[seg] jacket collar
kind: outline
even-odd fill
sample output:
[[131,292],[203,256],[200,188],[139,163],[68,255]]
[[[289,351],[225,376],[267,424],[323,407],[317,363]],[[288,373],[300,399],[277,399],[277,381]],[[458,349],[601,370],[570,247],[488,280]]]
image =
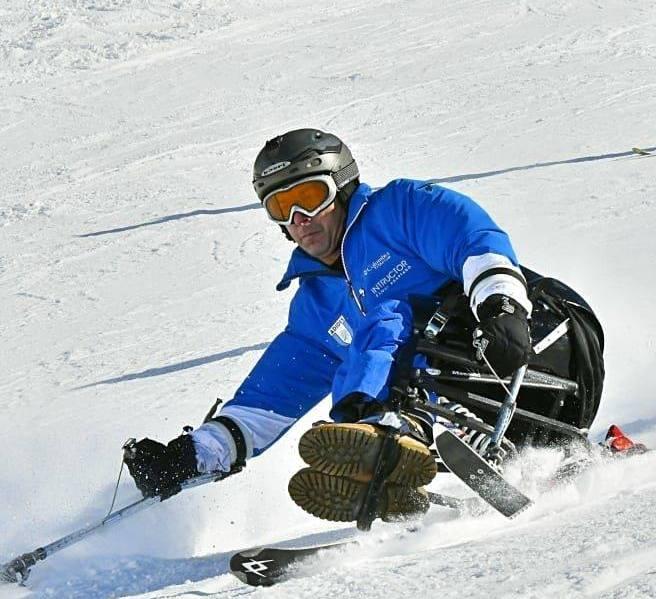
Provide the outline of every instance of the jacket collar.
[[[300,248],[296,247],[293,251],[285,274],[275,288],[279,291],[287,289],[295,278],[299,278],[322,275],[333,276],[342,276],[341,273],[332,270],[320,261],[310,256]],[[345,230],[347,230],[360,212],[362,207],[368,203],[372,190],[367,184],[362,183],[358,186],[349,199],[348,207],[348,211]]]

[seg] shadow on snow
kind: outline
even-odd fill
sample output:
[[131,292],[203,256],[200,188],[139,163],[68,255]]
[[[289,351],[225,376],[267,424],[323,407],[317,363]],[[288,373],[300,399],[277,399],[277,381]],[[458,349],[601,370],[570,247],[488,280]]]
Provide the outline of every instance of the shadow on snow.
[[204,365],[210,363],[220,361],[225,359],[239,356],[250,351],[257,351],[265,349],[270,343],[266,342],[239,348],[202,357],[184,361],[178,363],[160,367],[148,369],[140,372],[130,373],[120,376],[102,380],[73,388],[73,390],[79,390],[101,385],[115,384],[132,380],[159,376]]
[[[653,154],[640,155],[639,151],[632,150],[628,151],[586,156],[554,161],[542,162],[496,170],[465,174],[441,178],[429,179],[428,182],[434,184],[450,183],[496,176],[508,173],[562,165],[629,157],[633,156],[637,158],[648,157],[653,157]],[[141,223],[77,235],[78,239],[120,233],[148,226],[163,224],[169,222],[197,216],[226,214],[261,208],[260,202],[246,205],[212,210],[203,209],[195,210],[190,212],[170,215]],[[656,151],[656,146],[642,148],[641,151],[648,153]]]
[[[162,589],[169,586],[196,582],[226,574],[229,570],[229,560],[232,553],[226,552],[203,557],[170,559],[136,556],[116,558],[106,557],[93,557],[82,560],[66,560],[59,566],[64,568],[60,573],[49,572],[43,578],[34,576],[32,592],[37,597],[56,597],[62,599],[104,599],[129,595],[138,595]],[[167,598],[176,596],[166,593]],[[213,593],[204,596],[217,596]],[[240,583],[235,579],[236,587]]]
[[211,215],[219,215],[228,213],[232,213],[262,208],[260,202],[241,206],[211,210],[203,209],[196,210],[185,213],[174,214],[141,223],[105,230],[76,235],[79,238],[86,238],[99,236],[124,232],[140,228],[198,216]]
[[[574,164],[602,160],[622,158],[632,156],[637,158],[644,157],[652,157],[646,155],[642,156],[634,150],[620,152],[586,156],[556,161],[541,162],[528,165],[511,167],[498,170],[459,175],[443,178],[431,179],[427,182],[435,184],[450,183],[482,178],[491,177],[513,172],[542,168],[560,165]],[[656,146],[652,147],[640,148],[645,152],[652,152],[656,150]]]
[[[235,549],[226,552],[191,558],[156,558],[144,556],[108,557],[94,557],[83,559],[67,559],[60,561],[61,575],[54,574],[54,570],[42,576],[34,576],[33,597],[55,597],[63,599],[96,599],[129,595],[138,595],[160,590],[170,586],[199,582],[229,573],[230,556],[241,549]],[[297,538],[270,544],[281,547],[308,546],[321,543],[337,542],[354,536],[355,528],[348,528],[303,535]],[[233,578],[226,586],[225,581],[218,583],[215,591],[182,590],[178,593],[167,592],[165,597],[172,598],[179,596],[219,597],[224,596],[234,597],[241,594],[249,594],[254,590]]]

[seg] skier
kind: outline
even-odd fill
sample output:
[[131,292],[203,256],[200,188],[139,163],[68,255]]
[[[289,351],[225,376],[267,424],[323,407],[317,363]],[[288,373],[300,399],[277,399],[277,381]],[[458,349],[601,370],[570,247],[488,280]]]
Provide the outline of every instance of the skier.
[[[474,329],[471,352],[502,378],[526,363],[531,349],[530,323],[532,304],[527,293],[527,282],[507,234],[470,198],[451,190],[421,181],[397,179],[377,191],[360,181],[359,169],[349,149],[337,136],[314,129],[298,129],[268,140],[254,162],[253,186],[268,216],[295,245],[287,270],[277,288],[282,291],[297,279],[300,285],[291,302],[286,328],[273,340],[230,401],[198,428],[165,444],[145,438],[132,446],[125,460],[143,496],[174,494],[182,481],[205,472],[238,470],[247,460],[262,453],[325,396],[332,394],[331,422],[318,423],[303,435],[298,448],[307,465],[288,482],[290,495],[303,509],[328,520],[353,520],[373,471],[383,437],[390,428],[395,431],[396,460],[388,475],[379,515],[386,519],[427,510],[424,488],[437,473],[431,452],[433,417],[421,410],[401,409],[390,401],[399,353],[412,337],[413,321],[412,294],[433,296],[455,282],[466,295]],[[577,426],[588,426],[596,411],[603,378],[602,366],[593,382],[594,406]],[[481,452],[490,439],[464,430],[468,442]],[[598,338],[596,348],[600,359],[603,340]]]

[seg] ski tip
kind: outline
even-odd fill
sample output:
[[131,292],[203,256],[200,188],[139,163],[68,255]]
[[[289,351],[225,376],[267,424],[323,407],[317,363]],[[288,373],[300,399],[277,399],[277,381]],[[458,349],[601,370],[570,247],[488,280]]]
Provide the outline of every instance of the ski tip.
[[652,155],[650,151],[637,147],[633,147],[631,151],[638,155],[647,156]]
[[17,575],[12,571],[5,567],[0,567],[0,583],[18,583],[19,579]]
[[606,440],[607,440],[614,437],[625,437],[625,435],[621,428],[619,426],[615,424],[611,424],[606,434]]
[[270,564],[272,560],[257,559],[265,549],[264,547],[256,547],[236,553],[231,557],[229,565],[231,573],[237,578],[244,583],[253,586],[271,586],[275,581],[269,576]]
[[624,454],[626,455],[646,452],[647,448],[644,444],[635,442],[625,434],[619,426],[612,424],[608,430],[603,445],[607,447],[613,454]]
[[534,505],[533,501],[529,499],[525,504],[520,507],[513,513],[506,516],[510,519],[514,519],[515,518],[527,510]]

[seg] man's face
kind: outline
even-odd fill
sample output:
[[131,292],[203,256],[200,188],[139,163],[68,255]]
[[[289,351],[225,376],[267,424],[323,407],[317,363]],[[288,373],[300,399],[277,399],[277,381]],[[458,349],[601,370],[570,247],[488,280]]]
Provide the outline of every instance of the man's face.
[[340,256],[341,242],[345,226],[345,209],[340,203],[335,201],[315,216],[309,217],[299,212],[294,213],[292,224],[285,226],[294,241],[309,255],[327,264],[332,264]]

